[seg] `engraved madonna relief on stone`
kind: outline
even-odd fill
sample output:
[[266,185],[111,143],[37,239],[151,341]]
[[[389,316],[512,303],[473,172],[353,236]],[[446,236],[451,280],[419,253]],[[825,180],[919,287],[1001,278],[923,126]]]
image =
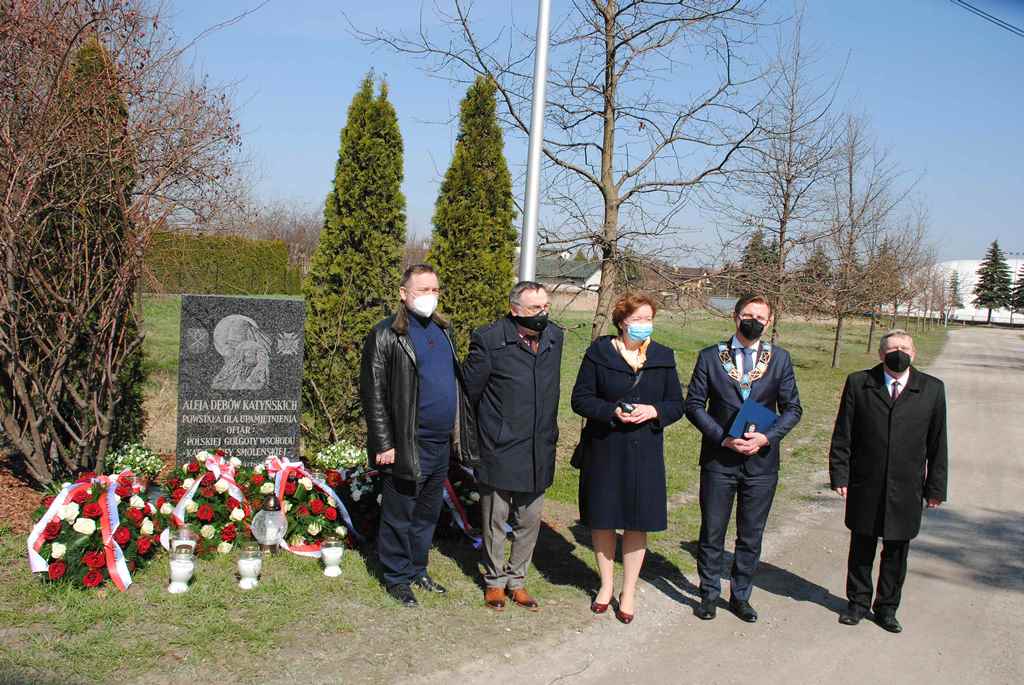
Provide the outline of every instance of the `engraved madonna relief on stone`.
[[211,388],[216,390],[229,391],[262,390],[268,385],[270,375],[271,339],[262,332],[254,320],[246,316],[235,314],[231,314],[221,319],[214,328],[213,337],[214,347],[224,360],[224,364],[212,381]]

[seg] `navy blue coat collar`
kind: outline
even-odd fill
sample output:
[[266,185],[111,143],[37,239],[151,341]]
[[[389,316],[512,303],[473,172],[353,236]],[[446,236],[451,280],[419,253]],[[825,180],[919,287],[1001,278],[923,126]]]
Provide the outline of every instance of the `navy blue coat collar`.
[[[632,373],[633,369],[628,365],[617,350],[612,345],[613,336],[608,335],[595,340],[586,352],[586,357],[595,363],[606,367]],[[675,368],[675,358],[673,350],[652,340],[646,351],[646,360],[643,369],[658,368]]]

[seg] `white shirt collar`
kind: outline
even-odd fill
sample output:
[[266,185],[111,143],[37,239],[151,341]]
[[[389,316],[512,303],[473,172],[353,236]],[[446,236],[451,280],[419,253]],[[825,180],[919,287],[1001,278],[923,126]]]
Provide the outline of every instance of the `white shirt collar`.
[[883,367],[883,375],[887,391],[891,393],[891,387],[894,382],[899,382],[901,391],[907,387],[907,382],[910,375],[910,370],[909,368],[900,376],[896,378],[892,377]]
[[[743,349],[745,346],[739,341],[737,336],[733,335],[731,342],[731,350]],[[760,340],[754,342],[751,346],[745,348],[752,350],[756,352],[759,347]]]

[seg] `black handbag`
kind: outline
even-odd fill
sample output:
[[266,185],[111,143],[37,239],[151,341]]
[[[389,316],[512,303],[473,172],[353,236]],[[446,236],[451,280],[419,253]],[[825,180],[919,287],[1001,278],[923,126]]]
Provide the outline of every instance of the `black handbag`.
[[[584,461],[585,445],[587,441],[587,429],[590,425],[588,420],[581,430],[580,440],[574,448],[570,462],[571,466],[576,469],[581,469]],[[619,401],[630,394],[638,385],[643,373],[643,368],[637,374],[633,383],[621,397]]]

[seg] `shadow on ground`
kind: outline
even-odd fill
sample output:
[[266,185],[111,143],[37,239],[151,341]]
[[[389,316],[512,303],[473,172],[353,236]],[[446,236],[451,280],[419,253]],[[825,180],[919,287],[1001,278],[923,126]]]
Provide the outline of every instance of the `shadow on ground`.
[[960,573],[944,578],[950,582],[962,582],[962,574],[966,574],[971,582],[994,589],[1024,592],[1024,512],[1009,512],[983,509],[976,515],[969,515],[951,508],[938,508],[927,512],[922,534],[910,544],[910,566],[912,570],[915,556],[926,555],[942,559],[955,566]]

